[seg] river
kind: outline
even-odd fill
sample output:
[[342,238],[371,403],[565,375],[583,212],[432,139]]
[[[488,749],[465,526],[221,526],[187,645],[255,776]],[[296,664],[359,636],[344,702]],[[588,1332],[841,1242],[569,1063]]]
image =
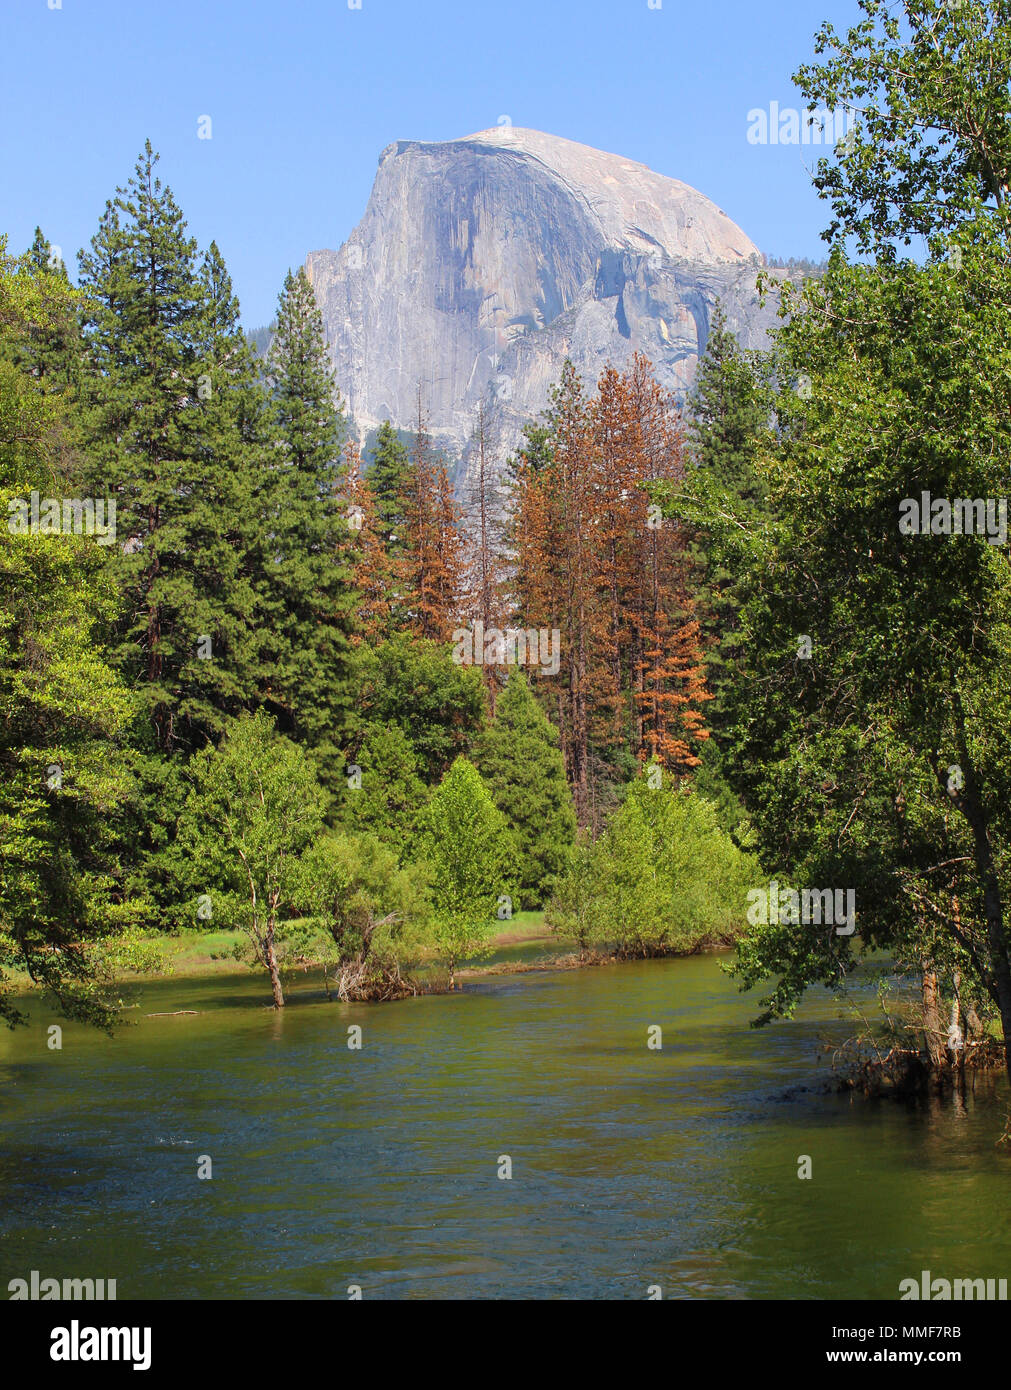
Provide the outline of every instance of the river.
[[[807,1004],[796,1021],[749,1029],[756,1002],[741,997],[713,955],[680,960],[487,978],[456,994],[367,1007],[329,1004],[310,985],[295,986],[283,1014],[271,1011],[263,978],[239,975],[157,981],[132,990],[131,1024],[113,1038],[64,1024],[62,1051],[47,1048],[47,1014],[35,1001],[30,1028],[0,1035],[0,1287],[37,1269],[42,1277],[116,1278],[118,1298],[345,1298],[355,1284],[365,1297],[642,1299],[657,1285],[665,1298],[896,1298],[902,1278],[1011,1276],[1008,1189],[1011,1155],[995,1145],[1008,1105],[1004,1084],[982,1090],[965,1108],[857,1101],[819,1089],[819,1038],[845,1034],[838,1007],[825,995]],[[646,1047],[651,1025],[662,1028],[662,1051]],[[350,1026],[362,1027],[360,1051],[347,1047]],[[211,1179],[196,1176],[202,1155],[211,1159]],[[798,1179],[798,1161],[811,1159],[812,1178]],[[149,1018],[179,1008],[198,1013]]]

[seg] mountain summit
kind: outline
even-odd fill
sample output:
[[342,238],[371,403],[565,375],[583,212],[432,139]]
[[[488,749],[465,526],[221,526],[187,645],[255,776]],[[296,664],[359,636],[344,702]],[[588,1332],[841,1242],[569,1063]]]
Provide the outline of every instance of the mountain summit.
[[400,428],[413,428],[420,380],[434,438],[465,457],[479,403],[488,405],[492,444],[501,454],[515,446],[523,423],[543,409],[567,355],[590,384],[609,361],[620,368],[638,349],[651,359],[661,382],[683,396],[705,346],[712,306],[722,298],[730,325],[745,346],[759,346],[775,316],[759,307],[754,284],[761,257],[754,243],[709,199],[688,185],[629,160],[538,131],[502,126],[446,142],[398,141],[384,149],[365,214],[343,247],[309,253],[305,266],[323,314],[339,381],[359,430],[371,430],[387,417]]

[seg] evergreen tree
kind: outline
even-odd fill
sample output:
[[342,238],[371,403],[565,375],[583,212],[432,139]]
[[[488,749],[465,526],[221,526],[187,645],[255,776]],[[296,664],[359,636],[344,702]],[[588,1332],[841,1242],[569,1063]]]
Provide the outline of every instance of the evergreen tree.
[[219,632],[228,656],[222,676],[229,711],[257,702],[271,680],[262,635],[257,589],[271,558],[262,541],[271,497],[269,464],[271,437],[270,403],[252,350],[240,323],[240,306],[218,246],[212,240],[199,270],[202,310],[196,343],[198,353],[197,398],[201,408],[199,432],[195,436],[196,451],[205,476],[218,475],[230,481],[233,511],[217,519],[217,532],[233,549],[236,559],[230,578],[229,602],[219,618]]
[[580,825],[594,821],[590,725],[594,704],[595,658],[607,650],[605,619],[597,602],[594,514],[596,500],[592,418],[584,387],[570,361],[565,362],[559,384],[551,390],[552,403],[544,418],[551,435],[528,434],[534,456],[521,452],[517,470],[512,534],[518,551],[515,589],[520,621],[528,626],[559,631],[562,636],[561,669],[558,675],[542,683],[553,708]]
[[445,463],[438,457],[427,428],[419,385],[415,437],[411,448],[406,505],[406,530],[408,546],[406,607],[411,628],[420,638],[438,641],[449,640],[462,584],[463,566],[463,547],[458,525],[460,513],[454,501]]
[[475,735],[483,728],[485,716],[482,683],[476,667],[454,663],[449,647],[401,634],[375,648],[360,647],[356,665],[356,689],[360,717],[374,724],[400,727],[416,757],[419,775],[428,787],[438,782],[457,756],[469,750]]
[[391,556],[402,554],[406,544],[406,495],[409,484],[409,458],[407,449],[388,419],[379,426],[371,464],[366,473],[367,484],[375,501],[376,512],[388,552]]
[[499,698],[494,721],[479,743],[474,758],[498,808],[504,813],[520,854],[515,876],[520,908],[538,908],[546,901],[566,867],[576,831],[576,821],[557,734],[534,697],[523,671],[513,669]]
[[[148,142],[129,182],[107,206],[89,253],[81,255],[81,285],[85,294],[88,362],[83,387],[87,408],[87,481],[98,496],[106,494],[116,501],[119,544],[108,550],[123,597],[123,620],[115,631],[115,661],[129,681],[143,691],[159,752],[189,751],[220,730],[226,718],[254,698],[257,674],[251,630],[255,622],[249,589],[242,584],[241,520],[254,510],[249,471],[229,410],[214,403],[213,381],[227,385],[231,368],[214,360],[228,326],[212,328],[213,315],[231,312],[207,303],[209,290],[225,303],[232,298],[215,260],[202,281],[194,266],[195,246],[170,190],[154,175],[157,158]],[[203,388],[209,375],[212,385],[209,411]]]
[[[766,487],[756,464],[763,441],[767,436],[772,399],[769,356],[742,352],[728,327],[721,305],[716,305],[690,403],[692,453],[708,487],[737,499],[740,511],[759,525],[768,517]],[[697,545],[694,553],[698,568],[697,605],[706,655],[707,681],[714,700],[706,714],[716,737],[717,751],[708,761],[718,765],[722,735],[728,724],[726,691],[734,679],[740,653],[739,612],[742,600],[741,576],[717,561],[714,555]]]
[[370,832],[393,848],[399,857],[404,854],[418,813],[427,800],[427,788],[418,773],[418,760],[403,730],[396,725],[370,723],[362,729],[348,758],[348,769],[354,768],[344,800],[342,819],[354,832]]
[[355,606],[349,563],[351,555],[345,506],[338,491],[344,424],[326,346],[322,318],[304,269],[287,274],[279,301],[277,325],[268,360],[275,414],[275,448],[264,539],[266,576],[262,596],[272,678],[269,698],[281,717],[283,729],[314,750],[323,783],[333,787],[340,758],[338,747],[351,719],[349,668]]
[[[40,229],[36,227],[32,245],[23,261],[41,297],[43,310],[29,323],[23,324],[20,332],[6,335],[2,349],[17,365],[32,374],[45,392],[63,395],[68,405],[75,399],[79,388],[83,349],[78,300],[71,288],[64,263]],[[66,447],[74,438],[75,416],[70,410],[63,410],[59,443]]]
[[419,833],[415,848],[417,856],[431,871],[434,935],[449,967],[451,989],[458,963],[486,949],[499,897],[512,891],[510,876],[515,850],[506,822],[473,764],[461,757],[455,761],[419,817]]
[[362,477],[358,445],[352,440],[347,440],[341,488],[350,535],[350,561],[353,585],[358,601],[356,630],[352,635],[352,643],[357,646],[363,641],[374,645],[392,636],[396,626],[396,612],[404,587],[405,561],[402,553],[390,551],[387,532],[378,516],[376,500],[366,479]]
[[[479,408],[474,435],[475,452],[472,484],[468,489],[463,510],[464,531],[461,573],[460,616],[473,624],[480,622],[485,630],[505,627],[508,617],[506,557],[504,551],[504,522],[505,500],[496,478],[488,443],[487,420],[483,404]],[[501,680],[501,669],[490,663],[480,667],[488,693],[491,712],[494,716]]]

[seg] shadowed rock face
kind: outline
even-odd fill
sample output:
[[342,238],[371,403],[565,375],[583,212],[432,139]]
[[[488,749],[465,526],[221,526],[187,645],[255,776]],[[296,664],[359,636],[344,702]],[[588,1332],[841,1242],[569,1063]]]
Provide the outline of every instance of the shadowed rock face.
[[775,309],[759,307],[754,287],[759,251],[737,226],[699,191],[633,162],[560,138],[510,126],[440,143],[401,141],[385,148],[364,218],[340,250],[310,252],[305,266],[321,307],[341,390],[362,433],[388,418],[400,428],[412,428],[420,380],[433,436],[463,460],[457,484],[464,487],[469,469],[469,443],[479,402],[488,405],[490,443],[501,460],[518,442],[522,425],[544,408],[567,356],[591,385],[607,363],[622,367],[637,349],[650,358],[662,383],[683,397],[705,345],[711,310],[718,297],[743,346],[761,346]]

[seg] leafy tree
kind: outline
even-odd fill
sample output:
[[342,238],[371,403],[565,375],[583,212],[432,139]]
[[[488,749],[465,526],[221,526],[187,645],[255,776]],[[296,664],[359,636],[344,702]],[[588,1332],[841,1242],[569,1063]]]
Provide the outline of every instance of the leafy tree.
[[597,887],[594,876],[595,860],[595,845],[587,829],[580,829],[567,861],[566,871],[558,880],[546,907],[544,920],[549,929],[560,936],[574,938],[578,946],[581,960],[585,957],[590,949],[596,923],[595,906]]
[[105,573],[98,538],[31,531],[29,496],[34,489],[43,499],[61,493],[55,465],[63,423],[60,397],[47,392],[38,374],[15,364],[26,348],[59,333],[73,312],[73,292],[31,261],[13,262],[0,239],[0,575],[0,1015],[11,1027],[25,1018],[3,993],[10,971],[23,972],[50,993],[65,1016],[108,1026],[112,1015],[101,997],[101,956],[142,914],[126,892],[113,842],[115,827],[131,789],[122,749],[134,709],[129,691],[110,667],[101,634],[115,613],[115,599]]
[[[595,845],[578,855],[552,906],[549,918],[555,930],[575,930],[582,945],[588,941],[610,948],[625,958],[689,952],[711,944],[729,944],[743,931],[748,890],[757,867],[720,828],[712,805],[696,793],[663,785],[661,768],[654,763],[632,782],[625,802]],[[571,881],[574,874],[583,875],[582,884]]]
[[[877,0],[860,0],[865,19],[842,40],[826,25],[817,46],[828,59],[802,69],[796,78],[810,100],[858,106],[858,129],[819,168],[816,183],[836,214],[825,234],[834,247],[825,280],[785,294],[778,354],[777,435],[760,450],[775,523],[757,528],[726,498],[694,498],[725,554],[754,573],[741,623],[755,656],[735,689],[734,778],[752,813],[766,867],[802,883],[852,886],[857,896],[860,948],[881,946],[922,975],[925,1031],[930,1032],[939,971],[950,980],[954,1021],[978,1019],[981,999],[1000,1019],[1011,1073],[1011,977],[1005,904],[1010,832],[1007,816],[1009,639],[1007,563],[979,528],[932,529],[939,503],[1007,497],[1009,476],[1006,324],[1011,304],[1007,251],[1007,91],[1011,26],[1003,7],[911,0],[900,16]],[[842,985],[855,964],[850,938],[781,922],[754,929],[740,954],[743,983],[774,980],[763,1019],[790,1013],[809,982]],[[925,267],[898,258],[901,246],[927,236],[931,256]],[[926,526],[900,527],[903,508],[926,498]],[[872,266],[849,266],[843,253],[848,239],[878,258]]]
[[429,786],[439,781],[456,756],[468,750],[476,733],[483,727],[485,717],[481,678],[474,667],[454,663],[450,647],[401,634],[376,648],[360,648],[357,656],[356,679],[359,712],[365,721],[401,729],[416,757],[419,777]]
[[[753,660],[735,687],[733,776],[752,815],[767,869],[802,884],[852,888],[856,894],[861,947],[883,947],[928,977],[940,967],[996,1010],[1011,1044],[1011,986],[1003,889],[1011,843],[1007,778],[1011,635],[1007,560],[983,534],[930,532],[902,532],[903,499],[1005,498],[1011,469],[1006,429],[1009,371],[1004,323],[1011,304],[1011,285],[1002,251],[982,231],[958,271],[944,262],[848,267],[837,253],[823,282],[808,287],[779,338],[784,366],[810,378],[809,397],[784,389],[776,405],[782,430],[766,461],[775,521],[758,527],[734,516],[730,498],[708,514],[714,532],[755,575],[742,618]],[[853,968],[853,944],[830,930],[782,923],[755,930],[741,952],[743,982],[775,979],[763,1018],[790,1013],[809,982],[841,985]]]
[[193,785],[180,821],[179,841],[191,859],[193,889],[210,897],[213,915],[236,921],[248,935],[257,961],[268,971],[275,1008],[284,1007],[277,943],[305,881],[302,858],[322,831],[326,798],[302,749],[278,733],[264,710],[242,716],[233,724],[217,749],[204,748],[191,760],[189,772]]
[[398,867],[396,853],[375,836],[336,834],[323,837],[304,855],[298,902],[307,915],[288,930],[287,954],[300,963],[322,964],[325,983],[332,975],[339,999],[389,1000],[417,992],[417,988],[402,972],[419,961],[426,939],[428,904],[425,872],[417,866]]
[[858,117],[854,128],[817,167],[814,182],[821,196],[831,203],[834,219],[822,236],[835,246],[852,238],[857,250],[889,261],[919,238],[947,240],[980,220],[992,220],[1007,237],[1011,179],[1011,133],[1007,97],[1011,76],[1011,15],[1004,0],[907,0],[899,10],[886,0],[858,0],[863,17],[842,36],[827,22],[815,38],[818,61],[803,65],[793,77],[812,107],[849,107]]
[[514,668],[499,699],[495,718],[489,730],[481,737],[475,753],[476,764],[498,808],[505,816],[520,854],[515,877],[521,908],[538,908],[545,902],[566,867],[576,830],[575,815],[556,732],[533,695],[524,673]]
[[516,851],[505,818],[495,805],[476,768],[463,757],[458,757],[419,816],[419,831],[414,848],[415,856],[430,870],[434,935],[449,968],[450,988],[454,987],[457,964],[485,950],[499,897],[510,890]]

